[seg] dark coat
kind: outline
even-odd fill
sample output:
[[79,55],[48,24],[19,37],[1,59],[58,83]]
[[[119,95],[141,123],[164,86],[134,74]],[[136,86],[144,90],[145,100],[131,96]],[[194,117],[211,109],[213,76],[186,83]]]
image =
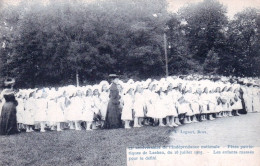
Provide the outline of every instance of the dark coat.
[[4,97],[6,101],[3,106],[0,118],[0,135],[7,135],[14,134],[18,132],[17,126],[16,111],[16,107],[18,104],[13,95],[5,95]]
[[119,91],[116,84],[114,83],[113,82],[110,88],[109,102],[108,105],[106,119],[106,128],[110,129],[114,128],[118,128],[122,126],[121,119],[121,113],[120,102],[120,98]]

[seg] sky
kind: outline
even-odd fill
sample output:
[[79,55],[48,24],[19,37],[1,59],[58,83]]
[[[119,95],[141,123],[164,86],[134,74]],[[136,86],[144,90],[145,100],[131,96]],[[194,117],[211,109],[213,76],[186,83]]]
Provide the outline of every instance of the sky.
[[[232,19],[234,15],[238,12],[239,12],[248,7],[254,7],[260,9],[260,0],[219,0],[220,3],[227,7],[227,14],[230,19]],[[202,0],[168,0],[169,4],[169,11],[176,12],[182,7],[190,3],[194,3],[204,1]]]
[[[232,19],[234,15],[235,14],[241,11],[247,7],[254,7],[260,9],[260,0],[219,0],[220,3],[227,7],[227,14],[230,19]],[[168,0],[169,4],[169,8],[168,10],[172,12],[177,12],[178,10],[179,9],[185,5],[189,4],[190,3],[194,3],[204,1],[202,0]],[[3,3],[12,4],[16,4],[20,2],[22,0],[0,0]],[[94,1],[92,0],[85,0],[88,1]],[[49,1],[47,0],[42,0],[45,1]]]

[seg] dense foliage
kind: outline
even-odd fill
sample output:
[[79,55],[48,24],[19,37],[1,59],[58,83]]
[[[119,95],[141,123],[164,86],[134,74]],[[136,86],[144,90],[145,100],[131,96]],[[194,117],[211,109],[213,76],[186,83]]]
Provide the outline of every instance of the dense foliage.
[[2,7],[0,11],[0,72],[1,78],[10,77],[16,77],[17,85],[21,87],[49,86],[69,84],[75,84],[77,72],[81,83],[93,83],[107,78],[108,74],[113,73],[121,74],[123,78],[136,78],[140,79],[165,75],[165,62],[164,55],[163,34],[167,33],[169,64],[169,74],[201,73],[206,74],[218,74],[244,76],[258,76],[260,60],[259,47],[259,16],[256,9],[249,9],[237,14],[233,20],[228,20],[225,7],[215,0],[206,0],[202,2],[184,7],[176,14],[169,13],[167,9],[167,0],[108,0],[88,2],[82,0],[72,1],[55,0],[48,3],[37,1],[23,1],[15,6]]

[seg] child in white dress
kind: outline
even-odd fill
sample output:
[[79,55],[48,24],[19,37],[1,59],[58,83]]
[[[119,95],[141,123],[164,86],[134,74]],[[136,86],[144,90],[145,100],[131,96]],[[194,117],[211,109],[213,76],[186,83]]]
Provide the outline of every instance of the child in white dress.
[[184,118],[184,123],[191,123],[191,117],[193,114],[191,107],[191,103],[189,101],[187,97],[188,92],[192,92],[191,91],[187,86],[187,84],[185,84],[182,88],[180,92],[181,92],[181,96],[178,100],[177,105],[178,110],[180,115],[183,115],[180,117]]
[[[24,105],[25,99],[24,101],[24,96],[21,95],[23,94],[19,94],[16,99],[18,102],[18,104],[16,108],[17,110],[17,119],[18,129],[21,130],[23,125],[22,125],[24,122],[24,111],[25,113]],[[0,109],[2,108],[0,103]]]
[[177,106],[179,114],[184,115],[185,115],[184,119],[184,123],[191,123],[190,116],[186,116],[187,113],[190,112],[191,112],[191,105],[188,101],[187,102],[183,96],[179,99],[178,100]]
[[46,92],[44,90],[43,92],[38,94],[39,95],[37,101],[36,99],[36,104],[38,109],[36,114],[35,117],[35,121],[38,123],[40,123],[40,132],[45,132],[45,125],[47,121],[47,115],[48,103],[47,96],[48,96]]
[[[119,101],[120,102],[119,107],[119,108],[122,113],[123,103],[122,96],[124,95],[123,92],[123,82],[121,81],[118,82],[121,84],[118,84],[118,90],[120,98]],[[142,92],[142,89],[141,90]]]
[[240,87],[238,87],[234,89],[233,94],[234,92],[234,96],[232,100],[232,101],[234,104],[232,106],[232,110],[234,110],[234,112],[235,116],[239,116],[240,115],[238,111],[243,109],[241,97],[240,92]]
[[174,119],[178,117],[178,112],[177,114],[176,106],[174,100],[174,94],[172,89],[173,87],[174,86],[170,83],[167,88],[166,95],[166,103],[168,104],[166,104],[168,108],[166,109],[168,110],[166,119],[167,123],[168,126],[172,127],[176,127],[179,126],[175,123]]
[[230,101],[231,99],[228,92],[226,91],[228,91],[228,87],[226,86],[222,89],[221,96],[221,100],[223,109],[223,113],[222,116],[224,117],[226,117],[230,114],[228,113],[230,109]]
[[54,91],[52,91],[51,94],[47,95],[49,96],[48,101],[48,108],[47,112],[48,118],[48,126],[52,128],[50,129],[54,131],[55,130],[57,129],[55,129],[56,125],[56,118],[57,114],[56,116],[57,111],[56,113],[58,106],[57,101],[57,97],[58,97],[56,93],[54,95]]
[[209,107],[209,111],[208,116],[209,120],[213,120],[216,119],[212,116],[214,116],[216,112],[217,98],[216,92],[215,94],[213,91],[211,91],[208,93],[208,97],[209,105],[208,103]]
[[156,116],[156,112],[155,108],[156,98],[158,94],[156,92],[155,94],[156,84],[152,83],[151,82],[148,88],[149,89],[145,94],[147,99],[146,103],[147,111],[146,116],[153,119],[155,121]]
[[[178,100],[182,97],[182,93],[179,91],[182,90],[178,88],[174,88],[172,91],[173,102],[175,106],[175,108],[177,112],[178,116],[177,114],[177,117],[174,117],[174,123],[178,125],[178,126],[183,124],[180,123],[179,115],[180,113],[178,109]],[[180,88],[180,85],[179,86]]]
[[253,86],[252,91],[253,91],[252,94],[253,100],[252,98],[253,102],[253,112],[260,112],[260,91],[258,86]]
[[134,106],[133,104],[134,112],[134,127],[141,127],[142,125],[140,121],[144,116],[144,113],[145,101],[144,97],[142,93],[141,85],[137,85],[136,87],[136,91],[134,97]]
[[228,103],[228,111],[227,109],[228,113],[227,111],[228,116],[233,116],[232,113],[232,105],[235,103],[231,100],[233,100],[235,95],[234,94],[232,88],[233,87],[230,87],[226,90],[228,91],[224,94],[227,95]]
[[[101,100],[99,96],[99,94],[100,96],[99,91],[97,86],[94,86],[93,91],[94,89],[93,94],[93,108],[94,116],[97,117],[102,117],[100,116],[101,114]],[[96,129],[97,125],[97,123],[102,119],[96,118],[95,122],[94,120],[92,124],[92,129]]]
[[[70,126],[73,126],[73,121],[75,124],[75,128],[76,130],[80,130],[82,129],[80,124],[82,120],[86,119],[85,118],[83,115],[82,117],[84,106],[83,94],[82,91],[78,90],[77,91],[75,95],[75,96],[70,99],[70,103],[68,107],[69,115],[70,115],[68,120],[70,121]],[[74,127],[70,128],[73,129],[73,128]]]
[[66,119],[69,125],[69,129],[73,130],[75,129],[74,118],[72,118],[73,113],[73,109],[74,109],[72,104],[71,103],[71,102],[75,96],[76,94],[76,92],[75,94],[71,88],[69,91],[69,94],[67,98],[65,98],[66,109],[67,107],[65,114]]
[[107,110],[109,99],[109,90],[108,88],[109,84],[104,82],[99,85],[102,85],[100,96],[99,96],[101,101],[100,105],[101,121],[101,128],[105,127],[104,126],[104,123],[106,118]]
[[134,87],[130,85],[128,85],[130,86],[126,88],[126,94],[122,97],[123,103],[123,107],[122,111],[121,120],[123,120],[125,123],[125,128],[127,129],[131,128],[130,125],[130,121],[134,120],[133,119],[133,115],[134,101],[134,94],[133,96]]
[[144,84],[145,88],[143,91],[143,94],[145,98],[145,110],[144,112],[145,116],[144,121],[144,125],[150,125],[150,120],[151,118],[147,115],[148,113],[148,107],[150,106],[147,106],[151,103],[149,103],[150,101],[149,96],[151,92],[149,88],[149,85],[146,85],[146,83]]
[[56,119],[55,117],[57,127],[57,131],[63,131],[63,127],[62,129],[61,124],[65,122],[66,121],[65,118],[65,113],[67,108],[65,104],[66,97],[66,93],[61,94],[63,95],[57,97],[57,104],[56,115]]
[[27,99],[26,97],[25,108],[25,112],[24,123],[26,126],[26,132],[31,132],[35,131],[33,130],[33,126],[35,123],[35,119],[34,114],[35,116],[35,111],[38,110],[37,106],[35,101],[36,95],[35,91],[34,91],[29,94],[29,98]]
[[248,85],[247,86],[243,86],[243,88],[242,88],[244,93],[243,96],[245,103],[245,107],[247,112],[253,112],[253,97],[252,86]]
[[191,104],[192,115],[190,120],[193,122],[198,122],[197,117],[195,116],[199,116],[200,112],[199,107],[199,95],[194,92],[193,94],[193,92],[191,86],[189,90],[190,91],[187,91],[185,95],[185,99]]
[[159,126],[165,126],[164,122],[163,124],[163,119],[166,118],[168,110],[167,109],[165,97],[166,98],[165,92],[164,94],[163,89],[162,87],[159,87],[159,90],[157,91],[157,95],[155,103],[156,118],[159,119]]
[[203,92],[200,96],[200,99],[201,103],[200,101],[201,109],[201,120],[207,120],[207,116],[210,112],[209,102],[210,103],[208,96],[208,89],[209,88],[205,87]]
[[93,122],[94,116],[94,112],[95,114],[94,110],[95,104],[94,102],[92,89],[88,88],[88,90],[86,92],[86,96],[84,98],[84,106],[83,113],[84,121],[86,121],[86,130],[91,130],[91,126]]
[[223,108],[222,105],[221,96],[220,92],[221,94],[220,87],[217,87],[215,91],[216,98],[217,102],[216,103],[216,108],[215,108],[217,115],[216,116],[217,118],[221,118],[222,116]]

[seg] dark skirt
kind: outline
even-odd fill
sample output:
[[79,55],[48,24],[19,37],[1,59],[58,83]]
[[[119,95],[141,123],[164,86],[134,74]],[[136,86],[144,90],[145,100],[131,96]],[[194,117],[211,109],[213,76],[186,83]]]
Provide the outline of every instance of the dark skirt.
[[113,129],[122,127],[121,114],[121,110],[119,106],[119,102],[111,101],[110,99],[110,102],[108,104],[106,120],[106,128],[109,129]]
[[13,102],[7,102],[3,105],[0,119],[0,135],[9,135],[13,134],[18,133],[17,125],[16,112],[16,104]]

